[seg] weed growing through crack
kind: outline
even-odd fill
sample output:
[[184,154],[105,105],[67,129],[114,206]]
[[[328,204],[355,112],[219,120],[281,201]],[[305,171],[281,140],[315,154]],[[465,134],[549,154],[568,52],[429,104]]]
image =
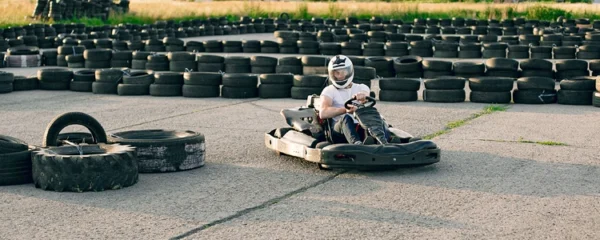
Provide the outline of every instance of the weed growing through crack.
[[508,108],[508,106],[502,105],[488,105],[481,111],[476,113],[465,119],[454,121],[447,124],[446,125],[445,129],[439,131],[432,134],[427,135],[422,138],[428,140],[429,140],[444,134],[449,133],[452,129],[460,127],[466,124],[470,121],[479,117],[496,112],[501,111],[506,111]]

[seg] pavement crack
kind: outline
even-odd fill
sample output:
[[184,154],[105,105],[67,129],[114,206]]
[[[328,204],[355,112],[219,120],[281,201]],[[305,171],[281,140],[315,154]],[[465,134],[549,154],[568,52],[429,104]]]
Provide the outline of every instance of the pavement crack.
[[485,107],[483,110],[471,115],[467,118],[447,123],[444,129],[428,135],[421,137],[426,140],[430,140],[436,137],[449,133],[453,129],[458,128],[468,123],[473,120],[482,116],[494,113],[494,112],[505,111],[509,108],[509,105],[496,105],[492,104]]
[[264,209],[281,201],[289,198],[297,194],[299,194],[316,187],[326,183],[334,179],[338,176],[349,171],[347,170],[343,170],[333,175],[316,182],[307,186],[298,189],[281,196],[273,198],[262,203],[262,204],[239,211],[234,214],[229,216],[209,223],[193,229],[189,231],[179,235],[170,239],[182,239],[190,236],[200,232],[214,226],[225,223],[248,214],[255,211],[259,210]]
[[258,105],[253,102],[251,102],[248,104],[256,107],[267,111],[279,113],[280,111],[281,110],[276,110],[270,109],[266,107],[259,105]]
[[209,108],[205,108],[185,113],[170,116],[156,119],[130,125],[120,127],[112,129],[107,129],[107,131],[112,131],[124,129],[136,126],[138,126],[150,123],[174,118],[179,117],[190,115],[196,113],[205,111],[210,110],[222,108],[238,105],[252,102],[259,101],[259,99],[255,99],[253,100],[243,101],[235,103]]

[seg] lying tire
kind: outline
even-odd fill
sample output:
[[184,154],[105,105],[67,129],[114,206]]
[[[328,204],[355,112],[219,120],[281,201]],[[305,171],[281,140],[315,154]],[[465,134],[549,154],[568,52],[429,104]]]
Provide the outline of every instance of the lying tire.
[[34,148],[25,148],[25,150],[13,152],[5,153],[0,153],[0,186],[9,185],[13,185],[30,183],[33,181],[32,176],[31,151]]
[[553,79],[544,77],[525,77],[517,79],[517,88],[520,90],[541,89],[542,90],[551,90],[555,89],[555,82]]
[[94,82],[92,81],[95,81],[95,70],[88,69],[84,69],[82,70],[74,71],[73,74],[73,81]]
[[218,85],[207,86],[203,85],[183,85],[182,89],[182,93],[183,97],[192,98],[204,98],[219,97],[220,95],[220,86]]
[[52,82],[70,82],[73,78],[73,72],[67,69],[57,68],[49,68],[45,69],[41,69],[37,71],[37,76],[40,81],[49,83]]
[[158,84],[154,83],[156,84],[151,84],[149,88],[149,92],[151,96],[163,96],[167,97],[168,96],[182,96],[182,85],[166,84]]
[[458,77],[453,77],[450,76],[446,77],[440,77],[432,79],[426,79],[424,80],[424,84],[426,89],[437,89],[444,90],[444,89],[448,90],[457,89],[455,90],[463,89],[465,88],[465,84],[468,80],[466,78]]
[[382,89],[379,93],[379,101],[400,102],[417,101],[418,99],[418,92],[416,91],[391,90],[386,90]]
[[260,84],[258,88],[258,94],[259,98],[290,98],[291,96],[291,92],[292,84]]
[[239,73],[237,74],[224,74],[222,77],[222,86],[241,88],[254,88],[256,89],[258,85],[258,76],[254,74]]
[[12,137],[4,135],[0,135],[0,154],[10,153],[17,152],[26,151],[28,148],[28,144],[25,142],[19,139]]
[[222,81],[222,75],[218,73],[200,72],[187,72],[183,74],[184,84],[185,85],[195,85],[212,86],[216,86],[221,85]]
[[514,84],[514,78],[498,77],[482,77],[478,78],[469,78],[469,87],[472,91],[491,92],[501,92],[512,91]]
[[293,84],[294,79],[294,75],[292,74],[288,74],[282,73],[280,74],[263,74],[259,75],[260,84],[280,84],[289,85]]
[[445,89],[425,89],[423,95],[423,100],[427,102],[453,103],[458,102],[464,102],[466,97],[465,89],[453,89],[449,90]]
[[470,94],[470,100],[471,102],[482,103],[510,103],[512,98],[511,93],[510,91],[502,92],[489,92],[471,91]]
[[93,145],[66,146],[45,148],[34,152],[32,159],[32,170],[33,181],[36,187],[44,190],[81,192],[90,191],[100,191],[112,189],[118,189],[134,185],[138,180],[138,168],[135,153],[135,148],[117,144],[97,144]]
[[109,135],[109,142],[132,146],[136,148],[137,166],[140,173],[171,172],[195,169],[204,166],[205,162],[205,138],[203,134],[190,131],[174,131],[157,129],[159,130],[142,130],[119,132],[113,133]]
[[401,57],[395,58],[393,63],[396,73],[403,72],[418,72],[422,71],[422,63],[423,59],[419,56],[405,56]]
[[221,89],[221,97],[226,98],[239,99],[250,98],[254,98],[258,97],[258,88],[256,87],[245,87],[241,88],[235,87],[231,87],[223,85]]
[[39,80],[34,76],[31,77],[15,76],[13,84],[13,91],[22,91],[35,90],[39,88],[38,84]]
[[117,94],[117,90],[118,86],[119,83],[115,82],[116,83],[110,82],[101,82],[97,81],[92,83],[92,92],[95,94]]
[[295,75],[293,81],[293,86],[297,87],[310,88],[322,88],[326,86],[327,80],[327,76],[323,75]]
[[586,91],[566,90],[562,90],[562,89],[557,91],[557,95],[558,99],[557,100],[558,104],[571,105],[592,105],[593,95],[593,91]]
[[553,89],[551,90],[536,89],[532,89],[524,90],[519,89],[513,91],[513,102],[516,104],[551,104],[557,102],[557,91]]
[[101,124],[95,119],[89,115],[84,113],[78,112],[69,112],[60,115],[56,117],[47,125],[42,142],[42,147],[59,146],[58,137],[61,131],[68,126],[73,125],[80,125],[88,129],[92,135],[94,143],[106,143],[107,139],[105,131]]
[[579,77],[577,78],[567,79],[560,81],[560,89],[567,90],[591,91],[595,90],[596,86],[596,77]]
[[383,79],[379,79],[379,88],[382,90],[408,91],[417,91],[419,90],[421,86],[421,82],[419,79],[413,78],[381,78]]
[[127,75],[123,75],[123,84],[130,84],[145,85],[149,85],[153,83],[154,83],[154,75],[152,71],[133,71]]
[[76,92],[93,92],[93,83],[95,82],[81,81],[74,81],[70,82],[69,90]]
[[150,84],[145,85],[143,84],[130,84],[122,83],[124,84],[119,84],[117,88],[117,94],[120,96],[132,96],[149,95],[149,89]]
[[491,58],[485,61],[485,65],[488,70],[517,70],[519,66],[519,61],[513,59],[503,58]]
[[184,81],[183,77],[183,73],[167,72],[163,72],[159,73],[155,73],[154,76],[154,84],[169,85],[182,85]]

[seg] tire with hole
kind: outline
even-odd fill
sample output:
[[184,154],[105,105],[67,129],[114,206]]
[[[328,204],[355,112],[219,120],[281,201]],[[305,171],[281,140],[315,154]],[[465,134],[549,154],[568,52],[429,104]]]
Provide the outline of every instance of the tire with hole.
[[205,138],[203,134],[190,131],[179,131],[156,129],[158,130],[140,130],[111,133],[109,136],[109,142],[132,146],[136,148],[135,155],[136,153],[138,169],[140,173],[172,172],[195,169],[204,166],[205,162]]
[[59,115],[50,121],[46,128],[42,142],[42,147],[58,146],[58,137],[61,131],[65,128],[71,125],[80,125],[88,129],[91,133],[95,143],[106,143],[107,141],[106,133],[103,127],[96,119],[89,115],[81,112],[70,112]]
[[95,144],[93,145],[80,145],[80,148],[73,146],[67,146],[43,148],[38,151],[34,151],[32,159],[32,175],[35,186],[44,190],[61,192],[65,191],[76,192],[113,190],[131,186],[138,182],[138,167],[134,147],[116,144]]

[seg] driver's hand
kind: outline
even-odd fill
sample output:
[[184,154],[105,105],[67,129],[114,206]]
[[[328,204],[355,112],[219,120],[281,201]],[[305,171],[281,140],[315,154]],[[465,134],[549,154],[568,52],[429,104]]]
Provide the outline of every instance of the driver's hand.
[[354,96],[356,99],[357,100],[361,102],[362,103],[366,102],[366,94],[362,92],[360,92],[354,95]]
[[354,113],[358,108],[356,106],[352,105],[347,105],[351,108],[350,109],[346,109],[346,113]]

